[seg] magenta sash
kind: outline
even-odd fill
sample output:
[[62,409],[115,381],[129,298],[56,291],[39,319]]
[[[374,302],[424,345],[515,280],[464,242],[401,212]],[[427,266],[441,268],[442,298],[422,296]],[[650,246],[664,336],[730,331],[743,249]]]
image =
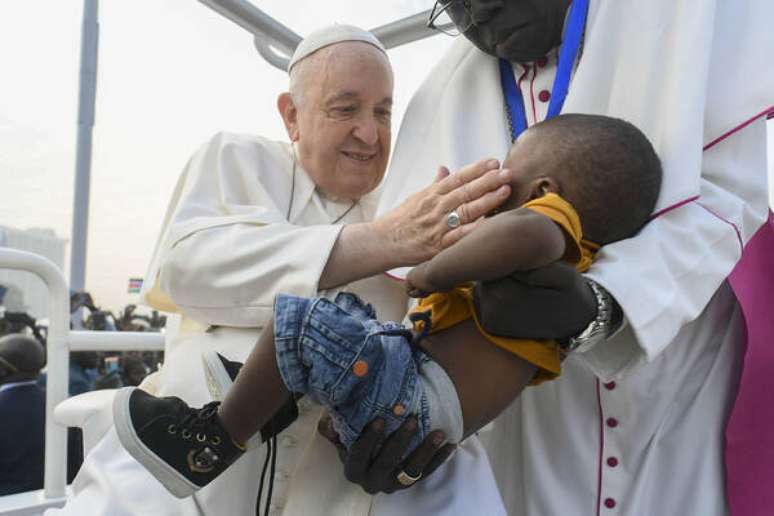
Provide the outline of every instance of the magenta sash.
[[769,212],[769,220],[756,233],[746,246],[741,259],[728,278],[742,310],[746,329],[746,342],[743,366],[737,396],[726,429],[725,461],[727,498],[731,514],[735,516],[771,516],[774,512],[774,213]]

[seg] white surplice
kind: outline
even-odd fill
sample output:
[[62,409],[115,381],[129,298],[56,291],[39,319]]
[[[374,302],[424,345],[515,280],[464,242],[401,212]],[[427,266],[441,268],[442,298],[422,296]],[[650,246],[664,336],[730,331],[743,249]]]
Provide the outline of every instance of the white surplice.
[[[745,2],[592,0],[583,50],[563,111],[605,114],[629,119],[649,136],[661,158],[665,175],[656,218],[636,237],[604,247],[588,274],[609,289],[624,309],[627,324],[614,338],[582,355],[573,355],[564,362],[561,379],[528,389],[482,436],[510,516],[580,515],[685,515],[722,516],[728,512],[724,494],[723,429],[735,394],[742,352],[743,326],[737,303],[725,280],[740,256],[744,245],[762,225],[768,212],[765,120],[759,114],[773,104],[774,70],[765,66],[774,51],[774,4],[767,0]],[[413,98],[401,127],[378,213],[386,210],[422,186],[440,163],[453,169],[482,157],[505,158],[510,142],[496,60],[459,39]],[[513,65],[530,124],[545,117],[556,68],[555,52],[546,60]],[[714,140],[735,129],[728,137],[713,145]],[[760,479],[763,490],[771,479]]]
[[[317,295],[317,282],[342,225],[367,220],[374,210],[374,196],[366,196],[336,225],[330,225],[351,207],[351,201],[336,202],[321,195],[301,167],[296,167],[294,182],[291,145],[251,136],[219,134],[195,154],[184,171],[173,195],[148,274],[144,296],[155,307],[182,314],[181,332],[168,346],[162,371],[144,385],[156,395],[176,395],[197,406],[209,401],[200,358],[202,352],[213,348],[231,359],[244,361],[258,337],[261,327],[270,319],[275,293],[282,292],[305,296]],[[315,432],[321,409],[301,399],[299,419],[278,436],[278,454],[271,514],[288,516],[328,515],[347,516],[423,514],[463,516],[482,509],[487,516],[505,514],[484,450],[475,438],[459,448],[454,457],[430,478],[401,493],[372,497],[345,479],[335,448]],[[73,485],[75,495],[64,509],[49,511],[53,515],[253,515],[265,446],[249,452],[212,484],[184,501],[173,497],[123,450],[112,429],[87,457]],[[381,275],[346,286],[376,307],[380,319],[402,320],[408,302],[401,283]]]

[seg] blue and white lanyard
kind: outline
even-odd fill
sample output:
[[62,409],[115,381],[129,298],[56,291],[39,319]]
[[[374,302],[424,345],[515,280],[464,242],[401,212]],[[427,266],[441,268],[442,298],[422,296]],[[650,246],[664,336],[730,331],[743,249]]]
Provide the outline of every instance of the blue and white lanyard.
[[[589,0],[573,0],[570,9],[567,22],[559,52],[558,67],[553,86],[553,90],[547,112],[546,119],[554,117],[560,113],[568,92],[571,75],[578,54],[585,29]],[[500,57],[499,62],[501,84],[510,120],[511,137],[514,142],[520,134],[528,128],[524,103],[521,91],[516,82],[511,63]]]

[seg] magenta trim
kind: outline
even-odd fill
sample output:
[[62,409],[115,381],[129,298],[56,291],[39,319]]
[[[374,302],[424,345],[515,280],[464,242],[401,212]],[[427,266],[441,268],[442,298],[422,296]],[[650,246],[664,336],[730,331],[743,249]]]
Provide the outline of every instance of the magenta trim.
[[744,355],[736,398],[725,429],[726,494],[730,511],[735,516],[770,516],[774,501],[774,490],[770,489],[774,475],[774,411],[770,397],[774,387],[774,349],[771,345],[774,340],[774,320],[771,316],[771,301],[774,290],[774,269],[772,265],[774,253],[774,214],[769,210],[768,219],[749,241],[739,261],[729,277],[729,282],[734,291],[744,319],[745,334],[742,338]]
[[537,124],[538,122],[536,111],[536,105],[534,93],[534,82],[536,78],[537,70],[537,66],[536,62],[532,62],[532,73],[533,71],[532,78],[530,84],[530,95],[532,107],[533,119],[533,124]]
[[771,116],[774,112],[774,104],[759,113],[723,134],[703,147],[703,151],[705,151],[724,140],[733,134],[744,128],[762,116]]
[[[707,150],[749,125],[762,116],[769,118],[774,118],[774,104],[766,109],[750,118],[732,129],[723,134],[703,147],[703,151]],[[657,218],[673,210],[700,199],[700,195],[697,195],[678,202],[652,214],[649,220]],[[732,225],[737,233],[742,243],[741,235],[738,227],[729,221],[721,217],[705,206],[700,205],[706,210],[722,220]]]
[[601,507],[602,483],[604,449],[604,416],[601,402],[600,383],[598,377],[596,380],[596,391],[599,413],[600,443],[599,448],[597,484],[597,497],[596,516],[600,516]]
[[673,210],[681,207],[687,204],[696,201],[701,197],[698,195],[691,197],[674,204],[656,212],[656,213],[652,214],[649,220],[652,220],[661,216]]
[[725,218],[721,216],[717,213],[701,203],[696,203],[701,207],[714,216],[720,220],[724,222],[733,227],[737,235],[738,240],[740,247],[740,251],[744,252],[744,244],[741,232],[737,225]]
[[406,280],[397,276],[390,274],[389,271],[385,271],[383,274],[389,278],[393,280],[396,280],[401,282],[405,282]]

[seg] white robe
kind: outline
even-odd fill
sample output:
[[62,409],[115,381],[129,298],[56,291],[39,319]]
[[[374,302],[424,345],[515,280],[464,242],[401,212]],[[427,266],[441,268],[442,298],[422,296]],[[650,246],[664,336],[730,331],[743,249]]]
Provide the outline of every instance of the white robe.
[[[373,211],[373,196],[367,196],[336,225],[329,224],[349,208],[349,202],[338,203],[321,197],[304,171],[298,166],[293,187],[291,146],[257,137],[219,134],[199,150],[189,163],[175,190],[148,274],[144,296],[153,306],[183,314],[180,334],[169,344],[161,372],[145,385],[157,395],[176,395],[197,406],[209,401],[200,360],[201,352],[212,348],[232,359],[243,361],[258,338],[260,328],[270,318],[274,294],[283,292],[306,296],[317,295],[317,282],[342,225],[367,220]],[[299,419],[278,436],[279,448],[271,513],[287,516],[330,515],[350,516],[424,514],[464,516],[482,508],[487,515],[505,515],[486,455],[477,439],[470,439],[434,476],[399,494],[372,497],[345,479],[335,448],[315,432],[320,409],[301,399]],[[75,495],[64,509],[49,514],[96,515],[177,515],[181,516],[253,514],[265,447],[250,451],[217,480],[188,499],[176,500],[122,449],[112,428],[87,458],[73,485]],[[402,320],[408,302],[401,284],[382,275],[346,286],[376,306],[380,319]],[[206,324],[223,326],[207,333]],[[287,214],[293,192],[292,211]]]
[[[528,390],[482,435],[510,516],[617,514],[624,516],[665,515],[722,516],[728,512],[724,493],[723,430],[735,393],[742,350],[743,327],[737,303],[725,280],[741,255],[742,247],[762,225],[767,215],[766,146],[765,120],[757,115],[773,104],[774,72],[767,65],[774,50],[774,4],[768,0],[734,2],[654,0],[592,1],[582,56],[562,112],[600,113],[627,118],[648,134],[663,162],[665,175],[657,216],[638,236],[604,247],[589,274],[611,291],[624,309],[628,324],[614,338],[582,355],[573,355],[564,362],[561,379]],[[496,61],[460,39],[431,73],[410,104],[400,131],[378,213],[386,210],[421,187],[440,163],[455,168],[481,157],[504,158],[510,145]],[[540,101],[540,91],[551,91],[556,60],[545,66],[530,63],[521,87],[529,122],[544,119],[547,103]],[[715,139],[752,118],[753,122],[702,152]],[[520,65],[514,66],[518,80],[526,70]],[[759,479],[764,490],[771,479]]]

